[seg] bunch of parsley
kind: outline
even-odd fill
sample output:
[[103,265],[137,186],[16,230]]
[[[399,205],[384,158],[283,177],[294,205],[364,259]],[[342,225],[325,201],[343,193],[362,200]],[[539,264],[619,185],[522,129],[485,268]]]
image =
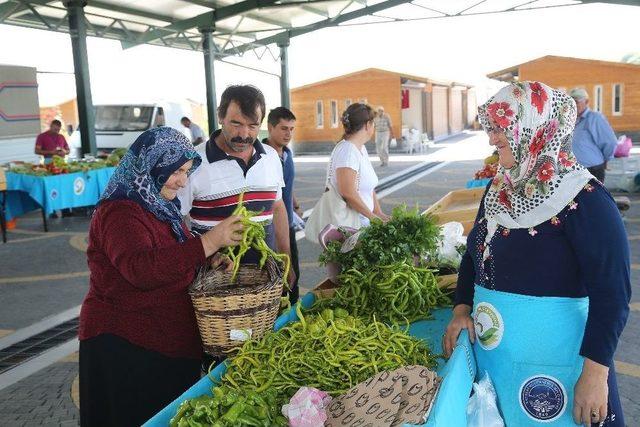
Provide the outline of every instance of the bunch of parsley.
[[421,259],[436,253],[441,238],[440,233],[440,228],[431,216],[421,215],[419,208],[407,209],[406,205],[402,205],[393,209],[391,218],[386,224],[378,219],[372,220],[370,226],[362,229],[358,242],[354,249],[346,253],[341,253],[342,242],[330,242],[326,250],[320,255],[320,261],[323,265],[334,261],[342,266],[342,272],[354,268],[359,271],[364,271],[369,267],[375,265],[388,265],[405,260],[409,261],[417,257]]

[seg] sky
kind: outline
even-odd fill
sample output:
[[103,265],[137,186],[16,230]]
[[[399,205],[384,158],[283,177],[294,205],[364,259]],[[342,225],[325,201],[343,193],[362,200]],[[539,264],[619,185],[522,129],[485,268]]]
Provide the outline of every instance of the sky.
[[[555,55],[617,61],[630,52],[640,51],[640,7],[593,4],[532,11],[324,29],[292,39],[289,51],[290,85],[294,87],[366,68],[374,67],[437,79],[457,81],[477,85],[480,100],[499,88],[499,84],[486,78],[486,74],[545,55]],[[94,103],[130,100],[179,99],[189,98],[204,103],[206,99],[202,53],[152,46],[140,46],[124,51],[117,41],[89,37],[88,46],[92,92]],[[67,34],[0,25],[0,63],[33,66],[38,69],[39,95],[41,106],[53,105],[75,97],[71,45]],[[262,88],[270,108],[279,105],[279,79],[275,76],[240,68],[217,61],[215,65],[218,97],[227,85],[237,83],[250,83]],[[235,62],[279,74],[279,63],[267,54],[261,61],[249,52],[244,58],[228,58]]]

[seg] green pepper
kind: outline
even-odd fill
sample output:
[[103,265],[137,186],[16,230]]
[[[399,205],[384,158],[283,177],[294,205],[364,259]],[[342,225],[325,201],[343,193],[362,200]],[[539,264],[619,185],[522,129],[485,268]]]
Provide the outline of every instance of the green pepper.
[[334,319],[334,314],[333,310],[327,308],[327,309],[322,310],[321,315],[324,320],[328,322]]
[[339,308],[339,307],[334,310],[334,314],[336,318],[340,319],[344,319],[348,317],[349,315],[348,311],[342,308]]
[[237,402],[239,397],[237,392],[229,389],[226,393],[223,401],[225,406],[231,406],[235,403]]
[[230,423],[235,423],[237,420],[239,416],[245,409],[245,404],[242,402],[236,402],[231,407],[221,418],[226,421]]
[[245,413],[243,413],[238,416],[237,421],[239,424],[255,427],[259,427],[262,425],[262,421]]

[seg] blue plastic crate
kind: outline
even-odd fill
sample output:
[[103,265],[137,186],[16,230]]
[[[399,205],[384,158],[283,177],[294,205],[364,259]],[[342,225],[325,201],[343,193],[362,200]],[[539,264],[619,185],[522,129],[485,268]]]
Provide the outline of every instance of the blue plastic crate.
[[466,188],[469,189],[471,188],[486,187],[492,179],[493,178],[487,178],[483,179],[477,179],[471,180],[466,183]]
[[[458,344],[451,358],[445,363],[441,363],[437,370],[438,374],[444,378],[427,421],[423,426],[428,427],[463,427],[467,426],[466,415],[466,407],[476,373],[476,363],[467,334],[464,330],[458,340]],[[410,334],[426,341],[435,353],[441,352],[441,336],[451,317],[451,309],[441,309],[434,312],[434,319],[415,322],[410,327]],[[145,423],[143,427],[167,427],[171,419],[176,413],[180,404],[185,400],[206,394],[211,395],[211,390],[214,384],[209,377],[205,376],[170,404]],[[274,330],[278,330],[290,323],[298,320],[296,312],[292,309],[278,317],[274,326]],[[209,373],[216,380],[220,380],[226,371],[226,365],[222,363]],[[301,300],[302,307],[308,308],[313,304],[315,297],[312,293],[308,293]]]

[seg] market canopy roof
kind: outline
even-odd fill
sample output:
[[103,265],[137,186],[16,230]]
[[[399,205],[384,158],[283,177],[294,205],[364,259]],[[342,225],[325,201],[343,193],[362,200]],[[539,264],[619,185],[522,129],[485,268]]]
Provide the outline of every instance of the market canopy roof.
[[[290,38],[331,26],[420,20],[516,11],[594,3],[638,5],[640,0],[613,0],[607,1],[581,0],[320,0],[145,0],[87,0],[85,10],[89,36],[120,40],[124,48],[147,44],[201,51],[201,31],[213,31],[217,57],[240,55],[252,50],[259,57],[270,51],[268,46],[279,43],[286,44]],[[4,24],[69,33],[66,2],[42,0],[0,0],[0,24]]]

